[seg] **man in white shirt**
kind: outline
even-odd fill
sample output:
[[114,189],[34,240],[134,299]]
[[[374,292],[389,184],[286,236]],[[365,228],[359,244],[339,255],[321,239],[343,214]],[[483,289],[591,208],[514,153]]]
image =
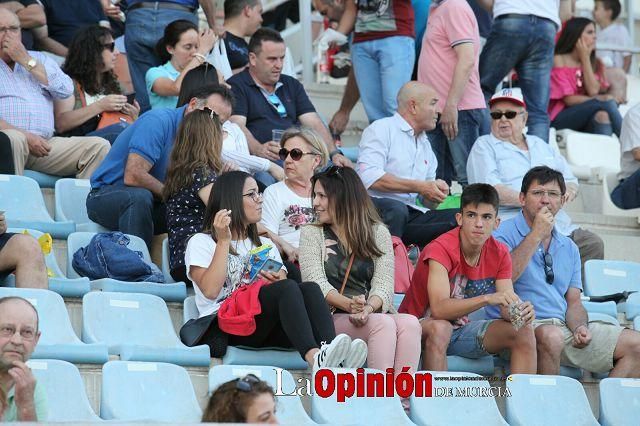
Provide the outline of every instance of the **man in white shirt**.
[[625,209],[637,208],[640,207],[640,104],[630,109],[625,116],[623,122],[620,140],[621,150],[620,171],[618,175],[620,182],[618,186],[614,189],[611,195],[612,201],[619,207]]
[[438,99],[435,90],[424,84],[412,81],[403,86],[397,95],[398,109],[393,116],[377,120],[364,130],[360,143],[357,171],[389,230],[392,235],[401,237],[406,244],[414,243],[423,246],[441,234],[456,226],[455,215],[456,209],[436,211],[429,208],[434,208],[446,198],[449,192],[449,186],[442,180],[436,178],[437,161],[425,132],[435,128],[438,117],[437,105]]

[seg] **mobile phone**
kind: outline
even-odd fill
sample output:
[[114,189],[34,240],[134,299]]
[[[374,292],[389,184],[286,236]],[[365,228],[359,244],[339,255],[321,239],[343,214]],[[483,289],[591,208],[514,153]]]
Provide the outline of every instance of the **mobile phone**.
[[282,268],[283,264],[275,260],[271,259],[266,259],[264,263],[260,266],[260,271],[264,271],[274,273],[276,273]]
[[136,92],[133,92],[125,95],[127,98],[127,103],[133,105],[135,100]]

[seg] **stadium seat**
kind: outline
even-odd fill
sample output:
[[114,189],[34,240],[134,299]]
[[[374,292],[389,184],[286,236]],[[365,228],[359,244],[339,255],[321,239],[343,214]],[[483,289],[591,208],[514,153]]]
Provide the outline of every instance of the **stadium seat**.
[[183,422],[194,423],[200,422],[202,415],[189,375],[185,369],[177,365],[164,363],[115,361],[110,361],[103,366],[102,373],[102,386],[100,410],[100,416],[106,420],[115,420],[125,422],[139,421],[177,423]]
[[612,378],[607,378],[600,381],[599,385],[600,395],[600,414],[599,420],[602,426],[631,426],[636,425],[640,416],[640,379]]
[[188,296],[183,303],[183,324],[191,319],[198,318],[199,314],[195,300],[195,296]]
[[[29,170],[25,169],[23,175],[32,179],[36,181],[40,188],[54,188],[56,182],[62,177],[47,174],[33,170]],[[68,177],[72,178],[75,176],[70,176]]]
[[600,296],[609,295],[626,291],[640,291],[640,263],[623,261],[601,260],[596,260],[592,259],[585,263],[584,291],[586,296]]
[[458,372],[471,372],[485,376],[489,376],[493,375],[495,367],[494,362],[494,356],[487,356],[476,359],[453,355],[451,355],[447,357],[447,365],[449,371]]
[[434,378],[438,376],[446,378],[443,380],[433,381],[433,387],[452,389],[452,396],[439,396],[435,394],[431,397],[419,397],[411,396],[410,400],[411,406],[411,420],[418,425],[443,426],[456,424],[460,426],[493,425],[507,425],[499,411],[493,396],[477,396],[471,397],[460,395],[455,391],[459,388],[479,388],[490,389],[490,383],[485,380],[452,380],[451,377],[482,377],[482,376],[467,372],[450,372],[431,372]]
[[626,318],[631,321],[635,318],[640,315],[640,293],[632,293],[627,299],[625,306],[626,310]]
[[110,355],[120,355],[121,360],[169,362],[180,365],[197,366],[210,366],[210,348],[205,345],[186,347],[178,338],[174,330],[168,309],[164,301],[157,296],[146,294],[102,292],[91,292],[83,297],[83,317],[82,340],[89,343],[100,342],[108,346]]
[[[268,366],[261,366],[217,365],[212,368],[209,373],[209,392],[211,393],[224,383],[237,378],[241,378],[249,374],[253,374],[270,385],[277,393],[278,385],[276,367]],[[280,424],[292,424],[296,425],[309,424],[315,424],[306,413],[299,396],[295,395],[277,396],[277,418]],[[292,393],[296,386],[293,376],[287,370],[281,369],[280,389],[284,393]]]
[[0,297],[17,296],[27,299],[38,311],[41,336],[32,356],[35,359],[57,359],[75,363],[83,363],[102,364],[108,361],[108,353],[107,346],[101,343],[85,344],[77,337],[72,327],[64,301],[60,295],[49,290],[41,289],[7,288],[3,286],[0,290]]
[[169,253],[168,238],[164,238],[162,245],[162,267],[161,267],[163,274],[166,283],[174,283],[176,282],[171,275],[170,272]]
[[357,161],[359,153],[359,148],[358,146],[354,146],[352,147],[341,147],[339,148],[348,159],[355,163]]
[[612,191],[617,187],[618,183],[617,173],[607,173],[603,179],[602,190],[603,190],[602,197],[602,213],[606,215],[617,216],[628,216],[638,218],[640,221],[640,208],[630,209],[622,209],[614,204],[610,196]]
[[393,300],[393,305],[397,311],[405,296],[405,294],[401,293],[394,293]]
[[[85,277],[71,278],[67,278],[60,268],[57,261],[53,249],[45,257],[45,262],[48,269],[53,275],[49,277],[48,282],[49,286],[49,290],[53,291],[64,297],[81,297],[91,290],[89,279]],[[10,274],[4,280],[3,285],[11,287],[15,287],[15,274]],[[41,237],[43,233],[39,231],[30,229],[25,229],[30,235],[37,239]],[[7,232],[18,233],[23,233],[24,228],[9,228]]]
[[[320,397],[315,391],[311,397],[311,418],[318,423],[345,424],[374,425],[409,425],[413,424],[405,414],[399,396],[387,397],[378,396],[374,397],[355,397],[348,398],[343,402],[337,402],[337,392],[326,398]],[[356,369],[330,368],[334,375],[343,373],[356,374]],[[379,370],[364,368],[365,375],[376,373],[384,375],[385,373]]]
[[223,364],[232,365],[269,365],[290,370],[306,370],[308,366],[307,362],[300,356],[299,352],[292,349],[276,348],[260,348],[260,349],[242,346],[228,346],[227,351],[222,359]]
[[[160,297],[169,302],[181,302],[187,297],[186,286],[183,282],[172,283],[130,282],[121,281],[109,278],[105,278],[91,281],[91,288],[94,290],[129,293],[142,293],[155,295]],[[72,267],[73,255],[77,250],[88,245],[95,233],[91,232],[75,232],[68,237],[67,242],[67,272],[69,277],[79,277],[78,273]],[[148,249],[143,240],[138,237],[129,234],[130,242],[128,248],[133,250],[142,252],[145,260],[150,262],[151,261]]]
[[589,179],[596,176],[599,179],[603,179],[607,172],[619,172],[620,164],[620,145],[616,138],[609,136],[577,132],[573,131],[569,131],[565,133],[566,147],[566,158],[571,167],[574,174],[577,178]]
[[506,385],[512,395],[506,398],[506,420],[511,426],[526,425],[551,425],[556,424],[579,425],[599,425],[594,417],[584,390],[579,381],[568,377],[556,376],[546,376],[515,374],[507,378]]
[[89,402],[83,381],[78,368],[69,362],[58,360],[37,360],[31,359],[27,363],[39,384],[44,388],[47,398],[48,415],[46,421],[51,422],[75,422],[80,423],[104,421],[95,414]]
[[63,239],[76,230],[75,223],[71,221],[59,222],[54,221],[47,210],[41,190],[36,181],[25,176],[9,175],[0,175],[0,211],[4,211],[8,226],[14,228],[25,228],[34,229],[51,234],[53,238]]
[[640,316],[639,316],[635,318],[633,322],[633,329],[639,331],[640,331]]
[[588,318],[589,322],[592,322],[597,321],[619,326],[620,324],[618,320],[618,319],[606,314],[592,312],[588,312]]
[[616,303],[612,301],[602,302],[596,302],[586,301],[582,301],[583,306],[588,313],[599,313],[607,315],[617,319],[617,310]]
[[55,218],[59,221],[73,221],[76,225],[76,231],[104,232],[108,232],[108,230],[89,219],[86,208],[86,199],[90,189],[90,183],[88,179],[61,178],[55,182]]

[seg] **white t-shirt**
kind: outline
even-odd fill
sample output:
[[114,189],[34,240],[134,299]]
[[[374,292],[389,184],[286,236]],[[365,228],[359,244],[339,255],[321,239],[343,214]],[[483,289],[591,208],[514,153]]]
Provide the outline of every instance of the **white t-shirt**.
[[[631,47],[632,45],[628,30],[622,24],[614,23],[603,29],[600,29],[597,34],[598,43],[601,44],[613,45],[621,47]],[[624,62],[624,57],[631,56],[631,52],[627,52],[603,50],[596,50],[596,56],[602,60],[605,66],[616,68],[623,68]]]
[[560,0],[495,0],[493,7],[493,15],[494,19],[501,15],[508,14],[513,14],[532,15],[548,19],[554,22],[559,28],[561,24],[559,16],[559,10]]
[[621,170],[618,175],[618,179],[626,179],[637,171],[640,167],[640,162],[634,159],[632,152],[633,148],[640,148],[640,104],[630,109],[625,116],[623,121],[620,139],[621,149],[621,158],[620,165]]
[[253,173],[263,171],[268,171],[271,164],[271,162],[267,159],[252,155],[250,153],[246,137],[238,125],[228,120],[222,124],[222,129],[224,134],[223,139],[222,154],[224,161],[231,161],[237,164],[240,170],[249,173]]
[[268,186],[264,192],[261,223],[271,232],[278,235],[294,247],[298,248],[300,237],[300,229],[302,225],[315,222],[316,218],[312,206],[311,197],[301,197],[294,192],[283,181]]
[[[236,241],[231,241],[230,245],[239,255],[229,254],[227,264],[227,277],[224,284],[215,300],[208,299],[204,295],[190,275],[190,267],[193,266],[208,268],[213,258],[215,251],[216,243],[209,234],[199,233],[189,239],[185,253],[185,264],[188,278],[194,283],[195,299],[200,318],[218,311],[223,301],[237,288],[243,284],[243,275],[247,264],[248,266],[248,252],[255,247],[249,239]],[[272,246],[269,252],[269,258],[282,262],[281,256],[272,241],[267,238],[260,237],[262,244],[269,244]]]

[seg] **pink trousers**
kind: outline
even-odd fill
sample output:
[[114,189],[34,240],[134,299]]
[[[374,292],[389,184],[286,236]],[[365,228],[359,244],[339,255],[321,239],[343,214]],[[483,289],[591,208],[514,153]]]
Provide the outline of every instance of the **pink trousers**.
[[349,321],[349,314],[334,314],[333,318],[336,334],[345,333],[354,339],[359,338],[365,341],[368,346],[367,367],[385,371],[388,368],[395,368],[396,375],[400,373],[403,367],[410,367],[411,374],[417,370],[421,351],[421,327],[416,317],[408,314],[389,314],[376,313],[369,315],[367,323],[361,327],[357,327]]

